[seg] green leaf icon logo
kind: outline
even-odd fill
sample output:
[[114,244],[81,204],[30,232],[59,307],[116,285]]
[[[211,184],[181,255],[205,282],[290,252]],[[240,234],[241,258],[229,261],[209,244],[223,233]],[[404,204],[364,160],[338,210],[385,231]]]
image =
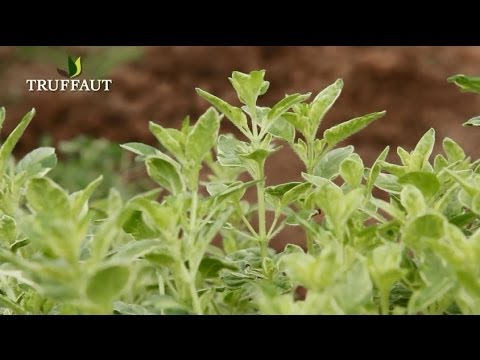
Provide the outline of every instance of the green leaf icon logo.
[[71,57],[68,57],[68,74],[70,78],[72,78],[76,77],[80,74],[82,70],[81,61],[81,57],[78,57],[75,62]]

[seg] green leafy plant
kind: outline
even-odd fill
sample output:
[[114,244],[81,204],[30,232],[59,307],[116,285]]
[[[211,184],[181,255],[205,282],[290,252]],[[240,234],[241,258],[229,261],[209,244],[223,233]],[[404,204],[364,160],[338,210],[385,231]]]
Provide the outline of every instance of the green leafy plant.
[[[462,92],[480,93],[480,77],[476,77],[468,76],[461,74],[455,75],[449,78],[448,81],[455,84],[460,88]],[[463,126],[480,126],[480,116],[475,116],[463,124]]]
[[[76,191],[84,188],[100,174],[104,175],[103,179],[93,194],[92,199],[97,200],[106,198],[111,188],[117,189],[123,198],[129,198],[141,192],[154,188],[155,183],[149,179],[142,163],[134,162],[132,157],[115,143],[102,138],[97,139],[81,135],[59,143],[58,150],[59,162],[47,175],[64,188],[70,191]],[[44,138],[41,142],[45,145],[50,145],[52,141],[48,138]]]
[[[385,112],[375,112],[343,122],[319,133],[323,119],[341,93],[343,82],[339,79],[312,98],[310,93],[286,95],[271,107],[258,106],[257,101],[270,87],[263,70],[246,74],[234,71],[230,80],[241,104],[231,104],[204,90],[196,90],[212,106],[193,123],[187,116],[178,130],[151,122],[149,128],[159,143],[158,147],[137,143],[122,144],[122,148],[134,154],[158,187],[125,199],[114,189],[94,203],[88,201],[103,179],[97,179],[71,194],[46,175],[56,164],[54,149],[46,147],[35,150],[16,163],[9,155],[34,113],[29,113],[0,147],[0,310],[6,313],[204,314],[480,314],[480,160],[473,161],[452,138],[442,140],[443,152],[432,157],[436,132],[430,128],[412,150],[397,148],[398,163],[387,162],[388,147],[367,167],[352,146],[341,146],[348,138],[384,116]],[[305,165],[301,181],[270,185],[266,179],[265,164],[282,145],[290,146]],[[300,227],[305,233],[304,249],[297,238],[277,253],[268,244],[284,229],[291,226]],[[220,134],[222,120],[233,122],[240,135]],[[256,201],[248,202],[245,195],[251,188],[256,194]],[[2,108],[0,115],[0,125],[5,113]]]

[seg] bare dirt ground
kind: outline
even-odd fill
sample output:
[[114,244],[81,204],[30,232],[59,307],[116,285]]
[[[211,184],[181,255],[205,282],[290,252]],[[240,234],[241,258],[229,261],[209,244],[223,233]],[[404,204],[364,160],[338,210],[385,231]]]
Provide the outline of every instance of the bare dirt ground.
[[[37,115],[19,145],[19,151],[23,152],[36,146],[41,134],[49,134],[56,140],[67,139],[83,133],[120,142],[133,141],[156,142],[148,130],[148,121],[153,120],[165,126],[177,126],[182,118],[189,113],[194,119],[207,108],[207,103],[196,95],[194,88],[199,87],[237,104],[237,99],[227,79],[233,70],[247,71],[264,68],[271,83],[269,93],[261,100],[261,104],[270,105],[288,93],[312,91],[316,93],[340,77],[345,80],[344,92],[324,121],[323,128],[374,111],[387,110],[386,117],[348,140],[362,156],[366,164],[370,164],[387,144],[391,146],[393,160],[397,145],[411,150],[423,133],[433,126],[437,131],[437,142],[447,136],[459,141],[469,154],[479,157],[480,151],[477,145],[480,133],[474,129],[460,127],[465,120],[480,113],[480,97],[473,94],[461,94],[455,86],[446,82],[447,77],[459,73],[474,75],[480,73],[480,47],[152,47],[145,49],[145,54],[140,60],[114,68],[109,76],[113,81],[110,93],[28,93],[24,80],[34,78],[58,78],[55,67],[49,64],[26,61],[12,61],[12,48],[0,48],[0,104],[7,108],[7,132],[30,107],[37,108]],[[272,157],[267,167],[268,183],[276,183],[295,180],[303,169],[301,164],[292,152],[285,148]],[[298,235],[294,231],[281,237],[280,242]],[[222,130],[234,131],[225,121]]]

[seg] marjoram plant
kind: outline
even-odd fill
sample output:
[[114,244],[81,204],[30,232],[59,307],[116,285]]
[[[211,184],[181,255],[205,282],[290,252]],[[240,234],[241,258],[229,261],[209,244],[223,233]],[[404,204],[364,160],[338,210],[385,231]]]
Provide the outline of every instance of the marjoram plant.
[[[480,314],[480,160],[473,161],[453,139],[445,138],[442,143],[444,153],[431,158],[435,140],[435,129],[428,130],[412,151],[397,147],[398,163],[387,162],[388,146],[368,168],[352,146],[339,146],[342,142],[383,116],[385,112],[375,112],[343,122],[319,133],[322,121],[342,91],[343,81],[339,79],[312,98],[311,93],[287,95],[271,107],[258,106],[257,100],[270,88],[263,70],[246,74],[234,71],[230,79],[241,106],[233,105],[201,89],[196,90],[211,106],[194,124],[186,117],[178,130],[150,122],[150,130],[161,145],[157,148],[140,142],[120,145],[136,155],[137,160],[144,163],[148,174],[158,185],[155,189],[124,200],[115,188],[102,200],[88,203],[102,176],[81,190],[70,194],[47,175],[57,162],[54,148],[38,148],[16,162],[10,154],[35,113],[31,110],[0,146],[0,312],[4,314]],[[283,144],[291,147],[305,165],[300,181],[266,186],[265,163]],[[298,226],[305,232],[305,249],[293,242],[278,253],[268,245],[284,228]],[[449,79],[464,90],[480,92],[479,79],[458,75]],[[221,121],[230,121],[238,130],[239,136],[219,133]],[[250,187],[256,191],[256,202],[248,202],[244,196]],[[0,111],[0,128],[6,116],[3,107]],[[479,126],[478,117],[465,124]],[[299,296],[298,288],[307,290],[304,298]]]

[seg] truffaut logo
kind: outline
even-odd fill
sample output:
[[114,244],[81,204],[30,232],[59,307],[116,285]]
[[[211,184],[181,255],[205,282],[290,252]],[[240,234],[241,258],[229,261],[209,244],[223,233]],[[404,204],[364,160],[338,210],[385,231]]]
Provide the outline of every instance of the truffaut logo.
[[112,79],[74,79],[82,73],[82,60],[80,56],[74,61],[72,57],[69,56],[67,60],[67,71],[57,68],[57,73],[63,77],[68,79],[27,79],[26,83],[28,87],[28,91],[45,92],[69,91],[74,92],[78,91],[83,92],[95,92],[102,91],[106,92],[110,91],[110,86],[112,83]]
[[76,61],[73,61],[73,60],[69,55],[68,60],[68,72],[64,70],[57,68],[57,70],[58,74],[64,77],[68,78],[72,78],[76,77],[81,74],[82,70],[81,57],[78,57]]

